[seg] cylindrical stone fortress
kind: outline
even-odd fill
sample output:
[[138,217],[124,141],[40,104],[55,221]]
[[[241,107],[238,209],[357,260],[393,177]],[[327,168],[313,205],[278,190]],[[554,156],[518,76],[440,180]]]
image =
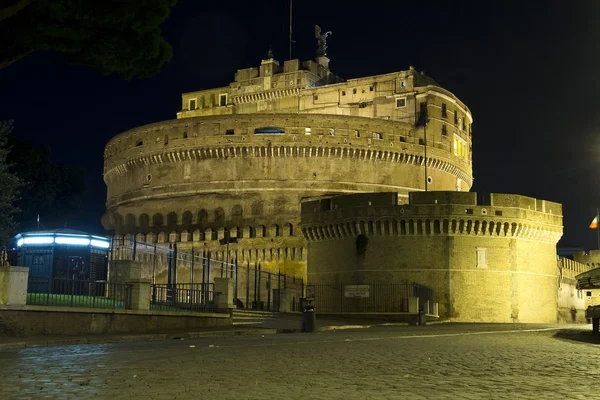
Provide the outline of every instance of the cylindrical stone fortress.
[[108,190],[104,227],[120,235],[136,233],[140,240],[151,242],[178,242],[180,247],[214,251],[218,258],[225,259],[224,248],[218,241],[228,231],[240,241],[231,245],[232,258],[242,262],[261,261],[266,268],[279,268],[288,273],[305,272],[306,246],[300,231],[300,202],[342,194],[369,192],[396,192],[400,203],[407,203],[409,192],[427,189],[468,191],[472,185],[471,114],[464,104],[429,78],[411,68],[407,71],[340,82],[325,66],[311,61],[301,64],[296,60],[287,61],[282,70],[276,61],[270,58],[263,61],[261,67],[238,71],[235,82],[226,87],[184,94],[177,120],[159,122],[129,130],[110,139],[105,149],[104,177]]

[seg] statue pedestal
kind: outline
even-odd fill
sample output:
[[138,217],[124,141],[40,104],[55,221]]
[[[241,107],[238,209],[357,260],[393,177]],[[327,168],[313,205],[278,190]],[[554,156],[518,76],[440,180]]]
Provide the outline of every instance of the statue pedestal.
[[324,68],[329,69],[329,63],[330,59],[326,56],[318,56],[316,60],[318,64],[324,67]]

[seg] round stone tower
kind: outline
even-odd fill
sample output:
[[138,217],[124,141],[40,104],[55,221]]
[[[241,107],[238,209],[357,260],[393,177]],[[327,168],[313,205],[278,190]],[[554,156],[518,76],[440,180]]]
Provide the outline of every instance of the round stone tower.
[[397,192],[399,204],[407,203],[410,191],[435,190],[468,191],[472,184],[471,115],[467,107],[452,94],[412,68],[406,71],[344,81],[331,73],[327,66],[314,62],[285,61],[283,68],[272,58],[265,58],[260,67],[239,70],[230,86],[183,94],[178,119],[150,124],[121,133],[109,141],[105,149],[104,177],[108,190],[104,227],[117,235],[136,234],[139,240],[158,243],[177,242],[180,247],[212,251],[219,259],[225,259],[225,249],[218,241],[226,235],[239,238],[238,243],[230,246],[230,258],[243,262],[261,261],[264,268],[280,269],[288,273],[305,273],[306,251],[305,240],[300,231],[300,202],[342,194],[369,192]]

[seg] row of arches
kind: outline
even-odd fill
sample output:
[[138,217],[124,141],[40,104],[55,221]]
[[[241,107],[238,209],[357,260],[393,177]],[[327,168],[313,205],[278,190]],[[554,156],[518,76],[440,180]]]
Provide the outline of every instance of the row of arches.
[[188,242],[192,241],[197,242],[214,241],[224,239],[228,233],[230,238],[263,238],[286,237],[294,236],[294,231],[292,223],[286,223],[281,225],[277,224],[238,227],[234,226],[227,229],[223,227],[216,229],[208,228],[204,230],[197,229],[190,231],[184,229],[180,231],[137,232],[125,232],[125,238],[135,235],[137,242],[156,243],[165,243]]
[[[209,227],[216,228],[226,225],[226,221],[241,224],[245,214],[242,206],[238,204],[232,207],[228,216],[222,206],[210,211],[203,209],[195,213],[189,210],[179,214],[173,211],[166,214],[159,213],[149,214],[144,213],[137,215],[129,213],[124,216],[118,213],[114,213],[114,226],[116,231],[120,233],[127,233],[156,231],[161,228],[168,228],[168,230],[176,230],[189,229],[193,227],[197,227],[202,230]],[[264,212],[264,201],[257,201],[251,204],[250,211],[251,217],[261,217]],[[285,201],[281,202],[275,202],[275,214],[280,214],[284,211],[279,208],[285,208]],[[286,229],[293,230],[291,223],[283,223],[275,226],[278,229]]]
[[539,225],[490,220],[422,219],[410,219],[408,220],[377,220],[345,222],[328,225],[317,225],[303,228],[303,234],[307,240],[323,240],[347,237],[352,237],[362,234],[369,236],[427,235],[468,235],[506,237],[525,237],[532,240],[549,241],[558,241],[562,232],[554,231]]

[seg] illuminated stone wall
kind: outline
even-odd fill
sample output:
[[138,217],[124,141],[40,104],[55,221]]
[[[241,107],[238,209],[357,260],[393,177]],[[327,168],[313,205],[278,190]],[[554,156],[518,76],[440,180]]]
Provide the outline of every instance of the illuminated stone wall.
[[[191,248],[223,255],[224,249],[218,241],[228,231],[241,241],[231,246],[232,255],[240,262],[264,262],[265,267],[290,273],[306,270],[306,242],[300,232],[300,201],[340,194],[385,191],[395,191],[401,203],[407,203],[409,191],[424,190],[427,172],[429,190],[469,190],[472,185],[471,114],[467,107],[451,93],[414,69],[331,84],[334,79],[326,67],[314,62],[285,62],[282,68],[273,60],[263,60],[261,67],[239,70],[230,86],[183,94],[178,119],[146,125],[121,133],[109,141],[105,149],[104,177],[107,187],[107,209],[102,221],[104,227],[118,235],[135,234],[148,243],[179,242],[182,249]],[[421,105],[427,103],[429,118],[427,133],[427,161],[425,155],[425,133],[423,127],[415,127]],[[281,134],[255,133],[264,127],[280,129]]]
[[586,323],[585,310],[589,303],[586,296],[588,291],[584,290],[577,290],[577,281],[575,277],[580,274],[589,271],[591,267],[573,260],[561,257],[558,261],[559,276],[558,291],[558,322],[571,323]]
[[[308,244],[308,283],[337,283],[356,284],[367,283],[416,282],[433,288],[441,316],[458,321],[517,322],[556,322],[557,312],[558,269],[556,262],[556,244],[562,233],[562,210],[559,204],[517,195],[493,194],[478,198],[477,193],[439,192],[413,192],[409,204],[395,205],[394,193],[364,194],[344,196],[327,200],[306,202],[302,204],[302,230]],[[367,239],[366,251],[362,253],[357,248],[358,235],[365,235]]]

